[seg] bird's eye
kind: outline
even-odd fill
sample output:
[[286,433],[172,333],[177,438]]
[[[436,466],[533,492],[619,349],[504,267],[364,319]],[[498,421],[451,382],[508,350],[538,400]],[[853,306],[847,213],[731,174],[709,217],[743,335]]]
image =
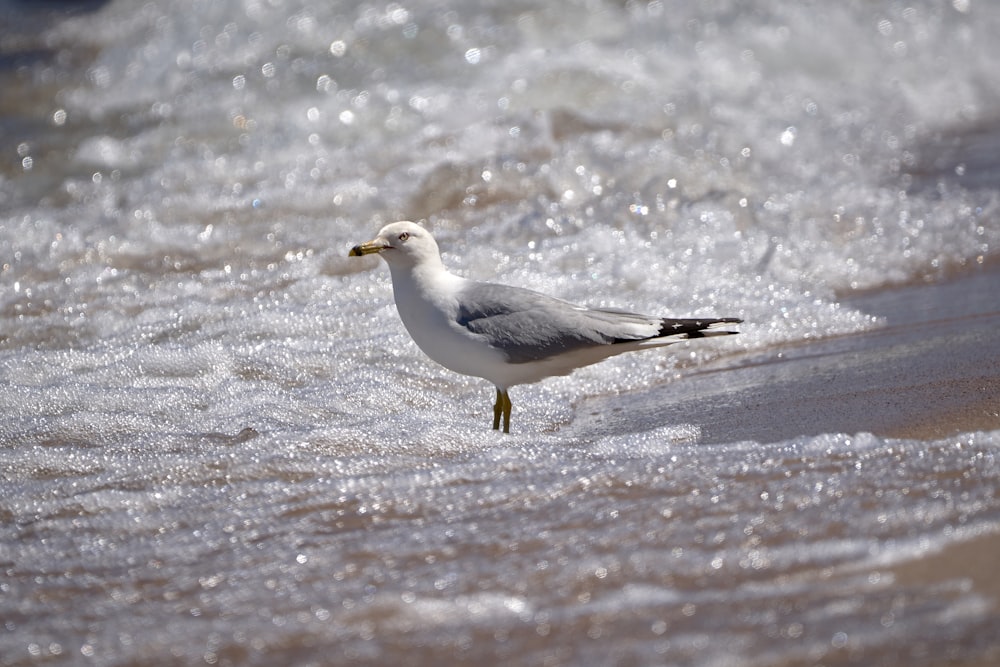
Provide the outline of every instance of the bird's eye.
[[398,239],[403,242],[407,241],[410,236],[409,232],[404,232],[399,234]]

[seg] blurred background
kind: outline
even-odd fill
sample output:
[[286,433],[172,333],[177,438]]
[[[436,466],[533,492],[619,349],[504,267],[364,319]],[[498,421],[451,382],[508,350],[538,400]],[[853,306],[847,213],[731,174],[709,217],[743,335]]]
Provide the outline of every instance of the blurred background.
[[[305,0],[0,1],[0,566],[0,664],[464,664],[986,664],[997,657],[997,594],[985,567],[998,550],[996,329],[1000,192],[1000,5],[982,0],[890,2],[676,1],[309,2]],[[467,277],[532,287],[576,302],[678,316],[738,316],[748,323],[734,340],[620,358],[514,392],[516,435],[500,440],[489,431],[491,386],[435,367],[411,343],[395,315],[388,273],[376,260],[348,260],[347,250],[397,218],[422,221],[434,231],[449,267]],[[834,417],[826,387],[866,390]],[[895,394],[902,404],[892,425],[858,416],[884,408]],[[917,417],[941,401],[951,417],[940,429]],[[929,322],[942,328],[895,338],[897,328]]]

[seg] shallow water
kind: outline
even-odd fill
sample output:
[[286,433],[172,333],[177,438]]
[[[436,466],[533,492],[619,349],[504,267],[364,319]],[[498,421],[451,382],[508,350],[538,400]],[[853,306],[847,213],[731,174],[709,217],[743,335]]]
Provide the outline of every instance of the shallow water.
[[[671,664],[713,665],[986,663],[998,659],[999,595],[991,573],[1000,547],[997,302],[998,190],[996,70],[1000,8],[984,2],[829,3],[484,3],[449,8],[427,3],[190,2],[0,4],[0,301],[0,664]],[[375,260],[348,260],[347,249],[399,217],[427,220],[453,269],[470,277],[529,286],[579,302],[672,315],[740,316],[741,336],[622,357],[514,392],[513,436],[490,432],[492,387],[433,366],[410,342],[395,314],[387,270]]]

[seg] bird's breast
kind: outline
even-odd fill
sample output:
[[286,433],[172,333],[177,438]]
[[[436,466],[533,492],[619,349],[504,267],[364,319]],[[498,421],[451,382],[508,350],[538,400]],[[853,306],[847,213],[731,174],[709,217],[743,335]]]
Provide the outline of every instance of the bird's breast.
[[506,364],[503,355],[489,345],[483,337],[471,332],[458,322],[459,309],[457,295],[461,283],[449,281],[442,284],[423,285],[416,281],[408,281],[398,285],[394,275],[394,295],[399,316],[412,339],[425,354],[440,365],[458,373],[491,379],[495,369]]

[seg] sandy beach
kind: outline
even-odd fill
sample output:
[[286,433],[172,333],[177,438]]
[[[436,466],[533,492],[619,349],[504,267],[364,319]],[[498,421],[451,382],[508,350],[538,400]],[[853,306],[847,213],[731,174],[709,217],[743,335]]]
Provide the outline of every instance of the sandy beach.
[[[588,400],[580,410],[601,417],[590,425],[613,424],[615,429],[636,416],[642,428],[681,422],[699,426],[703,443],[724,443],[741,438],[770,442],[828,432],[871,433],[881,437],[935,441],[966,432],[1000,430],[1000,269],[995,262],[940,282],[885,289],[844,300],[843,304],[882,317],[885,326],[872,331],[774,349],[769,354],[737,365],[698,372],[651,392]],[[1000,536],[987,532],[894,566],[888,572],[899,591],[924,589],[958,583],[1000,609],[1000,587],[996,583],[995,566],[1000,560]],[[984,638],[981,659],[947,663],[971,667],[998,664],[1000,649]],[[847,651],[842,655],[829,654],[830,664],[852,663]]]

